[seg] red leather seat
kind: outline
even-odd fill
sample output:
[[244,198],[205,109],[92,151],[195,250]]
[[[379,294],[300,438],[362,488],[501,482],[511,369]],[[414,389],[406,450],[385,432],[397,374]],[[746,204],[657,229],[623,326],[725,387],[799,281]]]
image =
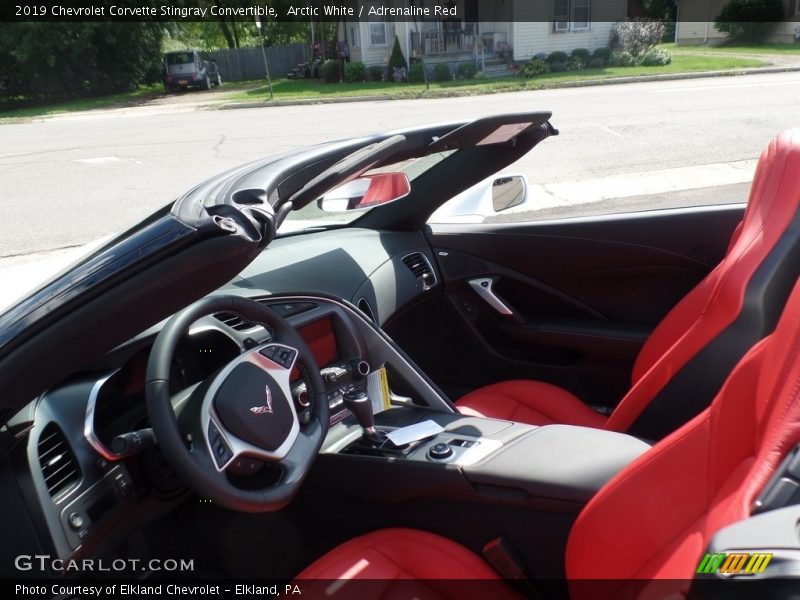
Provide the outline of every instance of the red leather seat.
[[[748,517],[754,501],[785,456],[800,440],[800,285],[795,286],[775,333],[755,345],[735,368],[709,408],[648,450],[609,481],[582,510],[569,535],[565,563],[572,598],[649,597],[661,598],[686,591],[711,537],[723,527]],[[440,597],[460,597],[457,589],[451,593],[441,579],[471,577],[483,579],[493,576],[488,566],[466,549],[436,535],[408,530],[387,529],[344,543],[305,570],[297,579],[381,579],[375,589],[353,586],[337,595],[327,580],[326,597],[352,597],[355,590],[368,592],[365,597],[413,597],[390,593],[394,578],[417,577],[420,585],[432,585],[426,598],[437,592]],[[621,588],[633,584],[635,593]],[[607,580],[601,588],[596,580]]]
[[[797,240],[800,236],[797,213],[800,202],[800,130],[789,130],[779,135],[762,154],[755,175],[746,212],[733,237],[725,256],[718,266],[670,311],[653,332],[641,350],[633,367],[631,387],[609,417],[598,414],[570,392],[542,382],[525,380],[506,381],[475,390],[455,403],[463,414],[513,420],[536,425],[559,423],[589,426],[618,431],[631,431],[637,435],[659,439],[675,429],[708,405],[732,367],[750,347],[770,332],[782,309],[784,300],[798,275]],[[694,360],[692,380],[679,389],[669,387]],[[712,348],[708,345],[728,329],[738,326],[738,331],[725,340],[723,349]],[[660,413],[650,415],[650,427],[631,428],[647,409],[651,411],[657,405]],[[765,288],[781,278],[785,281],[783,294]],[[688,397],[697,405],[678,409],[680,403],[689,402]],[[768,273],[753,277],[762,265]],[[750,281],[761,281],[761,288],[754,284],[748,293]],[[671,395],[659,400],[659,396],[671,390]],[[766,311],[774,315],[772,321],[764,316]]]

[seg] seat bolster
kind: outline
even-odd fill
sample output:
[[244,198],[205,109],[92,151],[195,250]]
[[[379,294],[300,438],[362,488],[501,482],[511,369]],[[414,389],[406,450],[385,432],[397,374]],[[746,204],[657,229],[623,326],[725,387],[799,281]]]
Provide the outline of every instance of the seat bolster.
[[520,598],[482,558],[463,546],[451,540],[425,531],[401,528],[391,528],[376,531],[349,540],[324,555],[297,576],[294,582],[302,588],[304,598],[358,598],[362,600],[405,598],[416,598],[420,600],[439,599],[444,597],[516,599]]
[[483,387],[466,395],[456,402],[456,406],[461,413],[466,415],[502,419],[535,425],[562,424],[601,428],[605,425],[606,417],[592,409],[571,393],[554,385],[532,380],[511,380]]

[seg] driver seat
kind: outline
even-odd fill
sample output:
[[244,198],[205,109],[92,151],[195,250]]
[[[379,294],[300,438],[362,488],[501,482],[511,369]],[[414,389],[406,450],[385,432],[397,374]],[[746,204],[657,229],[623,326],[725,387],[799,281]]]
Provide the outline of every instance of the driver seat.
[[511,380],[485,386],[467,394],[455,403],[461,413],[474,416],[503,419],[537,425],[556,423],[586,426],[624,432],[651,439],[660,439],[676,429],[709,405],[733,367],[754,344],[772,331],[800,269],[800,129],[784,131],[773,140],[762,154],[752,183],[747,209],[721,262],[665,316],[646,341],[633,366],[630,388],[609,417],[595,411],[569,391],[544,382],[529,380]]
[[[800,441],[800,283],[793,290],[775,332],[754,346],[733,370],[709,408],[651,448],[615,476],[585,505],[570,533],[564,562],[572,598],[665,597],[671,593],[685,593],[712,536],[723,527],[750,516],[752,504],[789,451]],[[485,586],[497,576],[483,560],[469,550],[442,537],[415,530],[387,529],[352,539],[317,560],[298,576],[298,580],[327,580],[325,597],[377,598],[412,597],[396,587],[409,578],[421,591],[413,593],[420,598],[460,596],[449,592],[442,580],[472,578],[474,586]],[[373,587],[347,587],[350,579],[374,579]],[[314,590],[313,582],[297,581],[301,588],[307,583]],[[596,585],[597,579],[607,580],[601,589]],[[497,586],[489,597],[500,597]],[[331,580],[341,588],[331,591]],[[502,587],[506,596],[514,593],[508,588]]]

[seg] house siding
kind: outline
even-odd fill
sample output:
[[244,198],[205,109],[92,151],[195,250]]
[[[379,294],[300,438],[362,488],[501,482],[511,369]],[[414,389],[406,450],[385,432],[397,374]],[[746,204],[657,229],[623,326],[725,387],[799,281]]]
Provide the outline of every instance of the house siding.
[[548,53],[559,50],[569,52],[577,48],[586,48],[590,50],[600,47],[608,46],[609,37],[613,22],[592,22],[588,31],[574,32],[552,32],[552,22],[518,22],[514,24],[513,45],[514,61],[527,60],[539,53]]
[[388,62],[394,42],[395,35],[398,37],[402,51],[408,64],[410,48],[409,31],[414,26],[413,22],[398,21],[396,22],[387,22],[387,45],[383,46],[371,46],[369,43],[369,28],[367,22],[360,22],[361,44],[360,48],[356,49],[357,53],[351,50],[351,60],[361,60],[366,66],[378,65],[381,66],[386,66]]
[[526,60],[541,52],[547,53],[558,50],[569,52],[576,48],[584,48],[593,49],[607,46],[611,29],[614,23],[626,18],[627,0],[597,1],[591,3],[591,19],[589,31],[579,31],[553,32],[553,11],[552,2],[530,2],[530,0],[514,0],[514,12],[515,18],[512,45],[515,60]]

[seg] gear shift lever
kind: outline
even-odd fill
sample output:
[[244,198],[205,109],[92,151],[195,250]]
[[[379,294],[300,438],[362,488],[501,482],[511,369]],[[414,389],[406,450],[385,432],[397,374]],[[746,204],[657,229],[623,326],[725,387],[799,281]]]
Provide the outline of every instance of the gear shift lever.
[[373,412],[369,397],[363,390],[350,390],[343,395],[343,403],[356,418],[363,429],[364,438],[371,443],[379,444],[383,442],[385,438],[385,433],[376,430],[375,425]]

